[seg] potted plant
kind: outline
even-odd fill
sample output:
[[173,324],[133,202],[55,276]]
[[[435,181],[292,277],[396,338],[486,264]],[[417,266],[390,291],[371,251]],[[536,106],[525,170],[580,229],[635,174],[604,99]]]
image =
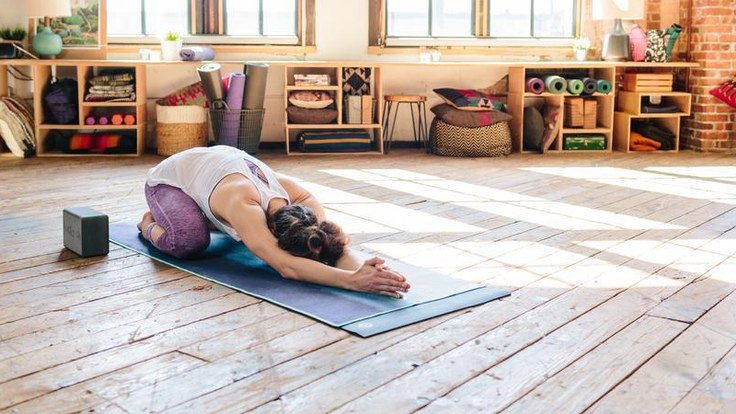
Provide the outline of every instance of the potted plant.
[[175,32],[169,31],[161,41],[161,48],[162,56],[163,60],[172,61],[181,61],[180,53],[182,48],[182,40],[180,36]]
[[587,53],[591,46],[591,43],[588,37],[584,37],[582,38],[578,38],[574,39],[573,44],[573,49],[575,56],[576,61],[587,61]]

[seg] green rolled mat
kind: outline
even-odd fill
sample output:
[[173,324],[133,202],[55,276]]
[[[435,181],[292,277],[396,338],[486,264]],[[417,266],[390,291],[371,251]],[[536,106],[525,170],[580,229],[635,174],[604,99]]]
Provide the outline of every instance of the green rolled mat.
[[612,87],[611,83],[605,80],[598,80],[597,83],[597,91],[601,93],[606,94],[610,93],[612,91]]
[[554,75],[545,77],[545,86],[547,91],[554,94],[562,94],[566,92],[567,88],[567,81],[563,78],[559,76]]
[[582,80],[580,79],[568,79],[567,82],[567,90],[570,94],[575,95],[579,95],[583,92],[584,88],[584,84]]

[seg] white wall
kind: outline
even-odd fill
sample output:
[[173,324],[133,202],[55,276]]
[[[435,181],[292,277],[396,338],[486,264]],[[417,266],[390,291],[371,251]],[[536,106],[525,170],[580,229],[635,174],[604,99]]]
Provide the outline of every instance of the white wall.
[[[297,56],[282,56],[227,54],[218,54],[218,60],[331,60],[354,61],[418,61],[418,55],[396,55],[378,56],[367,54],[369,0],[316,0],[316,33],[317,53]],[[384,69],[384,94],[409,93],[426,95],[430,99],[428,108],[440,102],[431,89],[442,87],[476,88],[489,86],[506,73],[503,69],[455,67],[425,67],[407,66],[403,67],[391,67]],[[154,100],[198,80],[194,66],[175,66],[151,65],[148,69],[149,118],[152,122],[149,131],[149,142],[153,146],[155,114],[153,108]],[[284,141],[284,101],[283,92],[284,74],[280,67],[272,67],[267,88],[266,108],[267,112],[262,139],[266,141]],[[0,25],[26,24],[25,14],[18,5],[18,0],[0,0]],[[395,139],[411,140],[410,116],[404,111],[397,125]],[[443,60],[479,60],[492,58],[488,56],[473,56],[456,55],[447,57]],[[223,72],[242,71],[242,65],[228,65],[223,68]],[[110,54],[108,58],[137,58],[134,54]],[[491,57],[495,59],[504,57]]]

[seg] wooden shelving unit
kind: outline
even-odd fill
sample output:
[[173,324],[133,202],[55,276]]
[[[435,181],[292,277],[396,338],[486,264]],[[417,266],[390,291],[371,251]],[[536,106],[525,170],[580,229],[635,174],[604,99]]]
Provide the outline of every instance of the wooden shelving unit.
[[[144,64],[124,64],[116,62],[96,61],[15,60],[13,65],[29,68],[33,79],[33,106],[36,146],[36,155],[40,157],[88,157],[105,156],[126,157],[142,155],[145,151],[146,133],[146,77]],[[126,154],[69,154],[54,150],[48,140],[50,133],[55,130],[72,131],[123,131],[135,133],[136,149],[134,153]],[[87,82],[97,68],[128,68],[134,70],[136,82],[136,102],[84,102]],[[57,78],[74,78],[78,84],[78,106],[79,120],[73,124],[58,125],[47,122],[43,99],[44,91],[54,75],[55,71]],[[85,118],[98,109],[113,112],[117,110],[136,115],[136,125],[85,125]],[[8,91],[7,65],[0,63],[0,95],[6,95]]]
[[[292,151],[293,143],[291,137],[301,130],[323,130],[356,129],[368,130],[372,134],[373,150],[366,152],[355,152],[350,154],[363,155],[383,155],[383,129],[382,125],[383,99],[381,76],[381,67],[376,65],[327,63],[309,64],[300,63],[287,65],[284,71],[285,77],[285,91],[284,96],[285,108],[289,106],[288,97],[290,92],[302,90],[327,91],[331,93],[335,101],[334,105],[338,115],[336,121],[330,124],[293,124],[289,122],[288,115],[285,111],[285,146],[287,155],[333,155],[337,153],[308,152]],[[370,124],[349,124],[344,122],[342,73],[344,68],[352,68],[354,67],[367,68],[371,69],[371,93],[375,102],[373,113],[374,122]],[[294,74],[330,74],[331,86],[294,86]]]
[[[617,150],[625,152],[632,152],[630,148],[631,123],[638,119],[651,119],[654,124],[675,134],[675,149],[651,151],[657,153],[679,152],[681,118],[691,114],[692,98],[691,93],[674,91],[666,92],[640,92],[620,91],[616,101],[616,111],[614,121],[614,145]],[[644,99],[653,96],[661,96],[663,104],[678,107],[678,112],[666,113],[650,113],[642,112],[642,104]]]
[[[515,152],[534,153],[538,151],[524,149],[523,141],[524,108],[531,105],[550,105],[560,108],[559,122],[564,123],[565,100],[574,97],[578,97],[582,95],[573,95],[569,93],[555,94],[548,92],[537,94],[526,92],[526,79],[530,77],[542,77],[548,74],[557,74],[561,70],[575,71],[577,77],[588,77],[609,81],[614,87],[611,93],[605,94],[597,92],[584,97],[597,100],[597,127],[590,129],[561,127],[556,138],[548,152],[584,153],[597,152],[611,152],[613,147],[612,142],[614,124],[613,120],[615,89],[615,67],[600,67],[597,62],[593,62],[588,68],[582,62],[569,67],[556,65],[540,65],[511,67],[509,71],[509,86],[508,111],[513,117],[511,124],[513,139],[513,148]],[[563,150],[564,136],[573,134],[603,134],[606,138],[606,148],[602,150]]]

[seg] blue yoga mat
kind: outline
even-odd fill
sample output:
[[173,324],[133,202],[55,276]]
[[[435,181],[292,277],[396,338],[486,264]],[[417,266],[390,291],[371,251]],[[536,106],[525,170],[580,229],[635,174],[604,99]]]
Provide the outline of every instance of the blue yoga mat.
[[409,293],[402,299],[351,291],[281,278],[277,272],[253,254],[242,244],[219,232],[212,232],[211,243],[207,250],[198,256],[190,259],[178,259],[160,252],[142,237],[133,223],[118,223],[110,225],[110,241],[116,244],[200,277],[262,299],[307,316],[334,327],[365,337],[381,333],[451,312],[495,300],[510,295],[507,291],[489,288],[478,284],[448,277],[431,271],[399,263],[388,264],[405,275],[412,287]]

